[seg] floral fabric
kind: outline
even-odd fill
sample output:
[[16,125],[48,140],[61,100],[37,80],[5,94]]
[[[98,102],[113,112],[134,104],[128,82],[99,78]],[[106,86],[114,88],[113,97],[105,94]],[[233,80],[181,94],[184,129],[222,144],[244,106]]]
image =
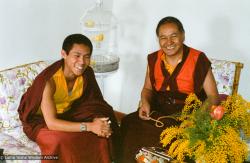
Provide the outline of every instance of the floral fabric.
[[[48,66],[47,62],[40,61],[6,70],[0,72],[0,148],[4,148],[4,155],[36,155],[40,154],[40,150],[37,144],[28,138],[23,131],[21,121],[19,120],[19,116],[17,110],[21,98],[23,94],[32,83],[35,78],[42,70]],[[27,160],[7,160],[7,162],[21,162],[25,163],[30,161]],[[37,161],[33,160],[29,162],[41,162]]]
[[[27,145],[20,142],[19,141],[19,140],[9,135],[4,133],[0,133],[0,147],[4,149],[4,155],[14,155],[12,156],[21,155],[40,155],[40,150],[38,146],[33,142],[28,142],[28,144],[30,144],[34,143],[35,145],[34,147],[28,146]],[[16,160],[12,159],[14,160],[6,160],[7,163],[40,163],[40,160]]]
[[233,62],[221,60],[211,59],[210,60],[212,64],[212,71],[216,81],[217,87],[219,94],[223,94],[230,95],[232,94],[234,78],[235,76],[236,66]]
[[14,128],[20,126],[21,126],[21,122],[20,122],[17,110],[20,100],[22,95],[32,83],[34,78],[47,66],[46,62],[37,62],[35,63],[26,65],[0,72],[0,127],[4,130]]

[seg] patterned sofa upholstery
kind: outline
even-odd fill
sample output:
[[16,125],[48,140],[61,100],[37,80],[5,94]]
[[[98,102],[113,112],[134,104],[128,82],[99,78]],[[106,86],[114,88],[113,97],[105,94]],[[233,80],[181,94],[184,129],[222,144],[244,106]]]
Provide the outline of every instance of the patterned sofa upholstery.
[[[40,150],[37,144],[32,141],[24,134],[22,126],[18,114],[17,109],[22,95],[32,83],[34,79],[42,70],[48,66],[48,63],[41,61],[30,64],[28,64],[5,70],[0,72],[0,148],[4,148],[4,155],[40,155]],[[41,162],[38,160],[7,160],[7,162],[37,162]]]
[[237,93],[239,84],[240,74],[242,67],[243,69],[243,64],[239,62],[234,62],[223,60],[219,60],[211,58],[210,60],[212,64],[212,71],[214,75],[216,81],[217,87],[219,94],[223,94],[230,95]]
[[[4,155],[40,155],[40,150],[37,144],[27,138],[27,136],[23,132],[22,126],[18,116],[17,109],[22,95],[32,83],[34,79],[42,70],[48,66],[48,62],[42,61],[32,63],[28,64],[1,71],[0,72],[0,148],[4,148]],[[216,60],[211,58],[213,70],[217,82],[217,86],[221,94],[230,94],[238,92],[237,91],[239,79],[240,71],[244,64],[225,61]],[[40,160],[7,160],[7,162],[36,162],[40,162]],[[125,115],[121,113],[116,111],[116,116],[120,119]]]

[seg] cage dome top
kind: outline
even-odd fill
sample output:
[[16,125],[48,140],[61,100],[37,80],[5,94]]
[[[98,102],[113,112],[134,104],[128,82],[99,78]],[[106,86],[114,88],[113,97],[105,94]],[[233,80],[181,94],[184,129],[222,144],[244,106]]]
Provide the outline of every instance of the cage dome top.
[[116,49],[117,39],[116,41],[117,20],[111,11],[105,10],[104,11],[103,4],[103,0],[96,0],[96,1],[95,5],[85,11],[85,12],[81,18],[81,23],[82,33],[88,37],[91,41],[93,45],[93,54],[91,57],[91,62],[90,64],[93,69],[95,73],[102,73],[114,71],[118,69],[119,65],[119,58],[116,54]]
[[83,30],[94,31],[103,31],[110,30],[117,25],[117,22],[115,17],[112,13],[111,11],[105,10],[103,8],[103,0],[96,0],[95,5],[92,7],[86,10],[82,17],[81,18],[81,23]]

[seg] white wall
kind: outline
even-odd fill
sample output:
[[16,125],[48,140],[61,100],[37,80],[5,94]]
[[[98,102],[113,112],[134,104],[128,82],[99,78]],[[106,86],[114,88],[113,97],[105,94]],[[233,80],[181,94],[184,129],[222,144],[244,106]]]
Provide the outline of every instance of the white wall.
[[[0,70],[6,68],[14,66],[21,63],[27,63],[39,60],[48,60],[59,59],[62,43],[66,36],[72,33],[77,33],[81,32],[80,21],[80,17],[84,14],[85,10],[95,4],[95,1],[85,0],[14,0],[0,0],[0,50]],[[108,9],[112,8],[112,0],[104,0],[107,2],[104,7]]]
[[[186,32],[186,44],[203,51],[210,57],[244,62],[244,66],[240,81],[239,93],[246,99],[250,101],[250,92],[248,82],[248,78],[250,67],[250,47],[248,44],[250,33],[250,24],[249,20],[250,12],[250,1],[246,0],[206,0],[202,1],[194,0],[159,0],[155,1],[151,0],[104,0],[104,7],[113,11],[119,22],[118,39],[119,43],[118,52],[120,56],[120,67],[118,71],[108,76],[104,80],[105,87],[104,91],[106,100],[116,109],[126,112],[135,111],[140,97],[140,93],[144,80],[146,65],[146,55],[158,49],[158,45],[155,33],[155,28],[159,20],[164,17],[170,15],[177,17],[182,21]],[[0,0],[0,70],[7,68],[12,67],[21,63],[26,63],[38,60],[48,60],[59,59],[62,42],[66,35],[79,32],[81,31],[79,20],[86,9],[94,5],[94,1],[86,0],[25,0]]]
[[[115,99],[114,103],[118,103],[121,110],[127,112],[135,111],[140,96],[140,92],[143,85],[145,72],[147,54],[152,52],[158,48],[158,45],[155,33],[155,29],[158,22],[163,17],[171,15],[180,19],[183,23],[186,33],[186,44],[193,47],[204,51],[208,57],[244,62],[244,67],[242,72],[240,81],[239,92],[245,99],[250,100],[249,78],[250,62],[250,48],[249,44],[250,30],[250,24],[249,20],[250,12],[250,1],[246,0],[205,0],[201,1],[197,0],[159,0],[155,1],[149,0],[115,0],[113,6],[113,12],[119,19],[121,28],[119,35],[119,53],[121,56],[121,67],[119,72],[106,80],[106,84],[110,85],[105,87],[111,92],[110,96]],[[111,87],[117,83],[121,87],[118,94],[114,95]]]

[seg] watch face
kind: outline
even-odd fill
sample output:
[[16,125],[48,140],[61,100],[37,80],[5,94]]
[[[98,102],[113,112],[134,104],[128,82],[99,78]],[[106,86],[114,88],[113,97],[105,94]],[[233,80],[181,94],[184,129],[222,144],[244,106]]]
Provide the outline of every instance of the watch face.
[[81,133],[82,131],[86,131],[87,129],[86,124],[81,123],[80,125],[80,129]]

